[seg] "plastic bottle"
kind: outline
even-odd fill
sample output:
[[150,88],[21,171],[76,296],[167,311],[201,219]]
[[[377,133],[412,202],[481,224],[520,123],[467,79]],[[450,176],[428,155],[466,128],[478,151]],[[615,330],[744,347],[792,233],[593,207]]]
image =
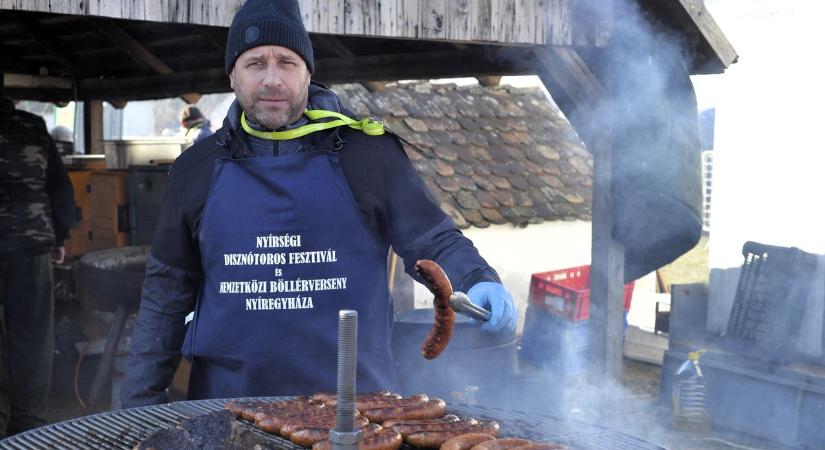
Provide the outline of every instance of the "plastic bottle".
[[711,418],[707,407],[705,378],[699,363],[700,357],[707,351],[703,349],[688,353],[688,358],[677,370],[673,381],[672,399],[673,429],[690,432],[709,432],[711,427]]

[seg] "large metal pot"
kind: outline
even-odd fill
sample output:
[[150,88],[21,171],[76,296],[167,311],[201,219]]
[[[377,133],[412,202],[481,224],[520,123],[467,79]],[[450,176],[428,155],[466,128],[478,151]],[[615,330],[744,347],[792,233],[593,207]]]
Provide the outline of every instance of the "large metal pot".
[[144,276],[146,262],[149,252],[150,246],[131,246],[88,253],[80,258],[79,267],[79,274],[81,287],[96,309],[111,310],[118,304],[122,304],[133,310],[138,307]]
[[392,346],[397,374],[403,393],[408,394],[426,392],[440,397],[470,400],[466,396],[472,395],[476,388],[482,390],[487,386],[501,386],[517,370],[517,339],[513,333],[486,333],[481,330],[480,324],[464,316],[457,314],[453,335],[445,351],[434,360],[425,360],[421,354],[421,345],[432,328],[434,317],[434,309],[416,309],[400,314],[394,324]]

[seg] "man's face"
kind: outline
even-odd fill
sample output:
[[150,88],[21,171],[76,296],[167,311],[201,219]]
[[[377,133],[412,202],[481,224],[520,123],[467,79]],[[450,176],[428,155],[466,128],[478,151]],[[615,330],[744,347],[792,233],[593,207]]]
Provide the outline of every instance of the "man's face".
[[242,54],[236,61],[232,71],[229,76],[232,87],[240,104],[248,117],[256,123],[270,129],[278,129],[298,120],[306,109],[310,74],[303,59],[292,50],[278,46],[269,45],[251,48]]

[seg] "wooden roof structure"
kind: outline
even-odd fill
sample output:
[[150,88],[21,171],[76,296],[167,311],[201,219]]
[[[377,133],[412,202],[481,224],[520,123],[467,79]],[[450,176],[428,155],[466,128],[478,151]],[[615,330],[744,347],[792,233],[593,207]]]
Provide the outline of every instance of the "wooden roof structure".
[[[300,7],[316,53],[316,80],[327,83],[375,80],[423,79],[470,76],[535,74],[547,69],[561,87],[587,63],[581,59],[588,49],[605,47],[611,32],[610,2],[601,1],[598,8],[587,7],[590,0],[381,0],[300,0]],[[242,0],[129,1],[0,0],[0,68],[7,74],[6,89],[13,98],[52,101],[81,100],[106,100],[117,106],[129,100],[178,97],[194,102],[199,94],[230,91],[222,64],[228,26]],[[699,0],[638,0],[640,7],[663,24],[677,30],[692,47],[692,73],[721,73],[737,56]]]
[[[596,124],[586,118],[598,114],[611,93],[604,87],[611,77],[602,72],[604,62],[617,54],[611,46],[611,37],[621,36],[620,15],[626,6],[634,9],[661,34],[682,42],[691,74],[720,73],[737,60],[737,54],[706,9],[702,0],[298,0],[315,49],[316,80],[328,83],[537,74],[593,155],[591,288],[590,293],[589,359],[594,373],[616,376],[622,371],[622,313],[624,246],[612,237],[612,122]],[[101,99],[120,107],[130,100],[178,97],[194,103],[200,94],[230,91],[222,64],[227,28],[242,0],[0,0],[0,68],[5,74],[4,91],[13,98],[61,102],[69,100],[90,101],[83,113],[87,148],[102,148],[101,120],[86,120],[102,117]],[[621,58],[613,58],[612,63],[623,67]]]

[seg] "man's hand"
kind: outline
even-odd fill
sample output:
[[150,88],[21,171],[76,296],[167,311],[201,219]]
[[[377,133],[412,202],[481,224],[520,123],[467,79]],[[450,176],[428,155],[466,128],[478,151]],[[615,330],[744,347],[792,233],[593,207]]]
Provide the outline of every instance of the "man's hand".
[[506,331],[511,333],[515,331],[516,321],[516,312],[511,295],[502,284],[493,282],[479,282],[470,288],[467,294],[470,299],[475,305],[483,307],[491,311],[491,316],[489,320],[482,325],[482,330],[489,332],[499,332]]
[[52,248],[51,257],[53,263],[58,264],[62,264],[65,258],[66,252],[64,246],[61,246]]

